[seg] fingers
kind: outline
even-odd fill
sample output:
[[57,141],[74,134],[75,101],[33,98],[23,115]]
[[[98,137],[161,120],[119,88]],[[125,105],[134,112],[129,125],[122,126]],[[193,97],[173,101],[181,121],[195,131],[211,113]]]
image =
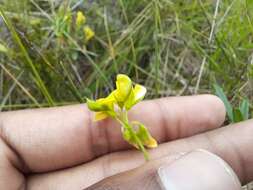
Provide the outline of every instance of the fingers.
[[[44,172],[72,166],[92,160],[94,158],[107,153],[129,148],[129,145],[121,138],[120,126],[111,120],[107,120],[97,123],[92,122],[91,114],[84,105],[71,106],[56,108],[42,109],[1,113],[0,118],[1,127],[0,128],[0,135],[6,143],[17,155],[20,159],[20,163],[15,164],[18,168],[21,162],[25,164],[21,170],[27,167],[27,172]],[[201,96],[168,98],[144,102],[136,106],[134,110],[130,113],[132,119],[136,119],[146,124],[155,138],[162,142],[188,136],[220,126],[224,120],[225,111],[223,105],[220,100],[216,97],[208,95]]]
[[190,190],[188,189],[197,190],[228,190],[241,190],[241,185],[238,178],[230,166],[217,156],[209,152],[201,150],[197,150],[181,156],[172,158],[173,157],[159,159],[148,163],[132,170],[115,175],[99,182],[85,190],[110,189],[119,189],[126,190],[130,189],[147,190]]
[[0,140],[0,189],[17,190],[17,189],[20,190],[25,189],[25,177],[19,172],[17,168],[13,167],[14,166],[10,164],[14,161],[15,161],[15,156],[13,152],[9,150],[9,148],[3,143],[1,139]]
[[[150,152],[153,160],[158,159],[163,157],[172,158],[176,155],[198,149],[206,149],[218,155],[230,165],[238,176],[241,182],[245,184],[253,180],[253,151],[252,147],[253,143],[253,120],[249,120],[249,121],[232,125],[194,136],[162,144],[158,148],[153,150]],[[144,162],[140,153],[136,151],[124,151],[110,154],[95,160],[89,163],[72,168],[42,175],[31,176],[28,182],[32,190],[37,190],[46,189],[50,187],[55,187],[55,190],[65,190],[64,185],[68,183],[68,188],[76,189],[87,187],[107,177],[141,166]],[[64,184],[60,182],[64,180]],[[40,187],[37,186],[39,182]]]

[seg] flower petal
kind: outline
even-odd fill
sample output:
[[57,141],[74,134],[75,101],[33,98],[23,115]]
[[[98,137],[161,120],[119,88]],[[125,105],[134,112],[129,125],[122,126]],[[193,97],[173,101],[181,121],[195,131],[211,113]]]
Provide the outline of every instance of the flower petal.
[[149,148],[156,148],[158,145],[156,140],[152,137],[151,136],[148,140],[148,141],[145,142],[145,146],[147,146]]
[[140,101],[144,98],[147,91],[145,87],[141,85],[137,84],[136,84],[133,90],[134,94],[134,99],[135,103],[141,102]]
[[97,112],[96,111],[94,120],[97,121],[105,119],[110,116],[105,112]]
[[131,109],[131,107],[132,107],[139,102],[144,99],[147,90],[146,89],[144,86],[137,84],[136,84],[129,97],[125,104],[125,106],[127,110]]
[[116,85],[116,90],[114,92],[115,99],[116,99],[120,107],[122,107],[125,101],[126,101],[132,90],[132,82],[130,78],[126,75],[122,74],[118,74],[117,76]]

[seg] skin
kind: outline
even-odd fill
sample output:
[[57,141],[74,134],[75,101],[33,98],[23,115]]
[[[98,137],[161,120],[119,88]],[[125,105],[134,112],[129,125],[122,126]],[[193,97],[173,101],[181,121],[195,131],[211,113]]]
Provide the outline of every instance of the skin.
[[[93,113],[88,110],[85,105],[77,105],[54,108],[50,108],[0,113],[0,180],[0,189],[15,190],[20,189],[37,190],[52,189],[56,190],[79,189],[84,189],[108,177],[126,172],[141,171],[138,168],[155,168],[168,159],[182,152],[187,152],[199,148],[206,149],[220,156],[233,168],[243,184],[253,180],[253,124],[252,120],[220,128],[225,119],[225,109],[223,103],[216,97],[209,94],[189,97],[176,97],[145,101],[135,106],[130,115],[131,120],[139,120],[148,127],[152,134],[159,142],[159,147],[150,151],[151,163],[145,163],[142,154],[131,147],[122,139],[119,125],[110,119],[96,123],[92,122]],[[142,185],[149,180],[138,180]]]

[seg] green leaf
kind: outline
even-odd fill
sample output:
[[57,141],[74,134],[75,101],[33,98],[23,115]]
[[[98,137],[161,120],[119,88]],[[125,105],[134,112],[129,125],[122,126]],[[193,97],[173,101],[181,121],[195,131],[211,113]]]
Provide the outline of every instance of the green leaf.
[[225,106],[228,117],[231,122],[234,122],[234,118],[233,109],[225,94],[223,90],[219,85],[215,84],[214,85],[215,93],[223,102]]
[[9,52],[8,51],[8,50],[4,45],[0,43],[0,52],[5,53]]
[[234,122],[239,122],[244,120],[243,116],[240,110],[241,109],[236,108],[236,110],[235,108],[233,112],[234,118]]
[[240,105],[239,108],[240,111],[243,118],[243,120],[245,120],[249,119],[249,101],[247,99],[243,99],[243,100]]

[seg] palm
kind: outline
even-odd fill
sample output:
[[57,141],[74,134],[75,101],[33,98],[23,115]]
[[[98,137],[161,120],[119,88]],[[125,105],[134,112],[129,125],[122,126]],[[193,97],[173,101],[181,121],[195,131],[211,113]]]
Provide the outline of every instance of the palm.
[[[131,147],[122,140],[120,129],[112,120],[107,120],[97,123],[91,123],[91,114],[84,105],[77,105],[67,107],[36,110],[21,111],[10,113],[1,113],[0,120],[2,124],[0,128],[0,136],[2,140],[0,142],[1,152],[0,177],[5,180],[0,182],[0,189],[17,189],[20,187],[33,190],[48,189],[60,190],[69,189],[83,189],[107,177],[139,166],[145,162],[141,153],[134,150],[126,150]],[[252,164],[252,150],[247,148],[251,146],[253,142],[252,137],[253,130],[250,126],[250,121],[244,124],[239,128],[235,126],[220,129],[194,136],[196,134],[219,127],[222,123],[224,119],[224,110],[223,106],[219,100],[211,96],[198,96],[194,97],[188,97],[164,99],[144,102],[137,106],[132,112],[130,117],[135,117],[150,127],[150,131],[161,144],[157,149],[150,151],[152,159],[165,157],[172,157],[176,154],[198,148],[203,148],[208,149],[218,154],[231,164],[241,179],[245,182],[251,180],[253,176],[252,172],[253,168],[244,168],[242,164]],[[244,138],[239,140],[243,132]],[[240,146],[240,150],[234,151]]]

